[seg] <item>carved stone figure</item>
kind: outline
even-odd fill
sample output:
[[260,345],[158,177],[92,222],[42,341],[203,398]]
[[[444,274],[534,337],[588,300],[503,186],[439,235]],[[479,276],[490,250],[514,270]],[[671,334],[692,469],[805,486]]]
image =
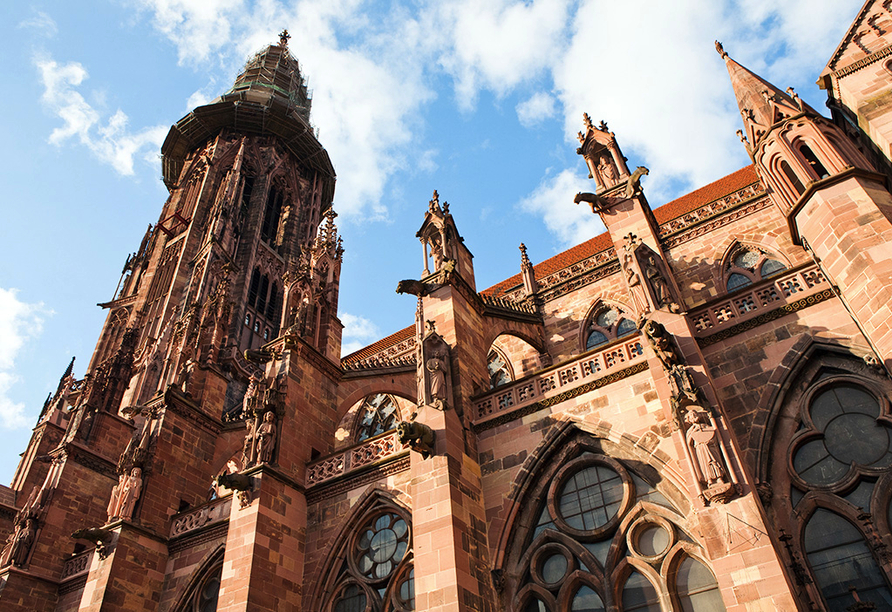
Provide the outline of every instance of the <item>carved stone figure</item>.
[[246,419],[246,434],[244,439],[242,455],[242,469],[246,468],[253,464],[255,443],[255,424],[253,419]]
[[641,193],[640,184],[640,180],[643,175],[649,175],[649,170],[645,167],[639,165],[628,180],[624,195],[627,198],[631,198]]
[[140,468],[134,467],[131,471],[130,475],[124,482],[119,494],[120,498],[117,511],[118,518],[127,519],[131,519],[137,502],[140,496],[142,485],[142,472]]
[[29,518],[17,525],[13,538],[11,551],[9,559],[14,566],[21,567],[25,565],[36,535],[36,524],[34,520]]
[[663,325],[650,319],[644,319],[639,322],[639,327],[644,332],[646,337],[653,348],[657,356],[667,370],[671,370],[674,366],[679,365],[681,361],[671,334],[668,333]]
[[720,443],[718,431],[709,421],[708,415],[698,406],[692,406],[690,411],[685,415],[685,421],[689,426],[685,435],[687,443],[691,449],[694,460],[694,469],[696,476],[701,483],[708,486],[725,483],[727,475],[721,456]]
[[632,252],[625,250],[621,266],[628,285],[634,307],[637,314],[641,314],[648,311],[646,298],[643,292],[640,276],[634,268]]
[[578,192],[574,198],[574,203],[578,205],[581,202],[585,202],[589,204],[593,214],[604,211],[610,203],[606,200],[593,193],[587,192]]
[[259,394],[258,387],[261,379],[255,374],[251,376],[243,401],[243,413],[246,415],[250,414],[253,406]]
[[430,374],[429,383],[429,392],[433,402],[433,406],[443,411],[446,407],[446,385],[444,365],[439,355],[435,355],[433,358],[428,360],[425,365]]
[[606,188],[615,185],[618,181],[618,173],[615,165],[609,153],[604,153],[599,160],[598,168],[601,176],[605,183],[604,187]]
[[397,432],[398,438],[401,444],[408,444],[412,450],[419,452],[424,459],[430,457],[433,452],[435,440],[435,432],[428,426],[422,423],[415,421],[401,421],[397,427]]
[[271,463],[273,452],[275,447],[276,427],[275,423],[276,417],[272,411],[267,411],[263,418],[263,423],[259,426],[255,436],[257,451],[257,455],[258,463]]
[[645,260],[644,269],[644,273],[652,292],[657,308],[661,308],[665,306],[671,306],[673,302],[668,282],[663,275],[653,254],[649,254]]
[[115,519],[119,514],[119,504],[122,492],[125,486],[127,478],[126,473],[120,473],[118,483],[113,487],[109,502],[107,509],[108,520],[109,522]]

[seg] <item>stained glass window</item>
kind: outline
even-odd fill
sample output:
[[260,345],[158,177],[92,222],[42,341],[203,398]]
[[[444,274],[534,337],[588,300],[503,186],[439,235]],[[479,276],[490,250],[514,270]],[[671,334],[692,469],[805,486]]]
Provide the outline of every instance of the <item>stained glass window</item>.
[[390,430],[395,429],[400,420],[398,405],[392,396],[385,394],[376,394],[365,399],[359,410],[360,418],[358,429],[357,443]]

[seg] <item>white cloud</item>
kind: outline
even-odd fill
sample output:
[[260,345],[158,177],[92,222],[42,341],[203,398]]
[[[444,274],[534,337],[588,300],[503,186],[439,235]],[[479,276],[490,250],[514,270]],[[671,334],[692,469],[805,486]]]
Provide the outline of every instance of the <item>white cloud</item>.
[[32,29],[40,31],[45,36],[51,38],[55,36],[58,32],[58,28],[56,23],[49,14],[45,12],[32,7],[33,17],[22,21],[16,27],[20,29]]
[[339,317],[344,326],[342,337],[342,348],[341,352],[342,356],[352,353],[366,346],[373,341],[379,338],[379,331],[376,325],[368,319],[347,313],[341,313]]
[[40,334],[42,330],[42,315],[47,314],[42,304],[30,304],[22,302],[17,298],[15,289],[7,290],[0,287],[0,427],[10,429],[25,427],[29,424],[24,413],[24,404],[12,400],[8,394],[12,385],[21,379],[14,373],[15,359],[27,340]]
[[526,127],[531,127],[553,116],[555,112],[555,100],[551,95],[545,92],[536,92],[527,100],[518,104],[516,110],[520,123]]
[[602,233],[605,229],[598,216],[593,214],[589,206],[584,203],[574,206],[573,199],[577,192],[591,190],[594,184],[575,170],[565,170],[555,175],[546,177],[533,192],[519,203],[519,208],[526,212],[542,216],[547,229],[560,240],[565,247],[580,243]]
[[167,133],[167,127],[161,126],[144,128],[135,133],[128,130],[128,116],[119,109],[103,124],[99,112],[89,104],[77,89],[89,75],[81,64],[73,61],[63,65],[45,57],[36,61],[44,88],[42,102],[63,121],[63,125],[54,129],[49,138],[50,143],[59,146],[74,137],[102,161],[109,164],[121,175],[134,175],[133,158],[139,154],[157,164],[157,152]]

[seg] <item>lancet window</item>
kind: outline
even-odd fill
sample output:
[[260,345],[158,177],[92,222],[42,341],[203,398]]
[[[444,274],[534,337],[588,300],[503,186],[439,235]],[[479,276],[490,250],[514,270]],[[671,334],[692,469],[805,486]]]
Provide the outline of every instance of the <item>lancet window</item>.
[[594,310],[587,321],[584,334],[586,351],[608,343],[616,339],[630,335],[638,331],[635,322],[625,317],[621,311],[612,307],[606,307]]
[[218,605],[218,600],[221,583],[223,564],[222,550],[209,565],[200,574],[188,590],[178,609],[178,612],[216,612]]
[[281,296],[276,282],[271,283],[268,275],[261,272],[259,268],[255,268],[251,276],[248,293],[248,303],[249,311],[245,316],[245,326],[251,328],[253,332],[261,336],[264,341],[270,341],[278,332],[278,323],[281,307]]
[[487,366],[490,379],[490,388],[495,388],[513,381],[514,377],[510,362],[504,354],[497,349],[492,348],[488,355],[487,362]]
[[345,549],[331,597],[324,608],[325,612],[409,612],[415,610],[415,597],[411,522],[401,509],[390,507],[382,507],[366,514],[358,524],[359,528],[347,538]]
[[734,249],[727,261],[725,273],[726,291],[732,292],[764,279],[774,276],[786,270],[787,266],[774,256],[758,248],[740,245]]
[[525,497],[527,506],[521,513],[533,517],[524,530],[520,529],[508,559],[518,569],[505,581],[510,583],[508,609],[514,612],[593,612],[610,610],[659,612],[674,611],[714,612],[725,609],[715,577],[708,565],[704,551],[682,527],[684,520],[676,505],[626,463],[602,453],[595,443],[572,443],[557,466],[548,467]]
[[263,216],[263,220],[261,226],[261,239],[269,243],[275,243],[277,238],[278,230],[284,202],[284,193],[278,188],[274,186],[270,188]]
[[396,401],[391,395],[380,393],[366,397],[358,411],[356,431],[356,441],[360,442],[396,428],[401,419],[398,405]]

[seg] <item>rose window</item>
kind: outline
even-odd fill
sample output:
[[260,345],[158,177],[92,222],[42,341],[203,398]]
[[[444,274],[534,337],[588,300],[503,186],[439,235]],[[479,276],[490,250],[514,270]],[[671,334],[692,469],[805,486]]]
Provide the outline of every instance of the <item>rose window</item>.
[[376,518],[360,533],[356,543],[356,565],[359,572],[364,578],[374,581],[386,578],[392,573],[404,556],[409,546],[409,529],[405,521],[395,513],[386,513]]
[[808,415],[813,430],[802,435],[802,440],[793,454],[793,467],[800,478],[808,484],[822,486],[829,486],[842,480],[854,464],[868,470],[892,467],[892,451],[888,429],[877,420],[880,415],[880,406],[876,399],[864,390],[848,385],[838,385],[817,394],[809,407]]

